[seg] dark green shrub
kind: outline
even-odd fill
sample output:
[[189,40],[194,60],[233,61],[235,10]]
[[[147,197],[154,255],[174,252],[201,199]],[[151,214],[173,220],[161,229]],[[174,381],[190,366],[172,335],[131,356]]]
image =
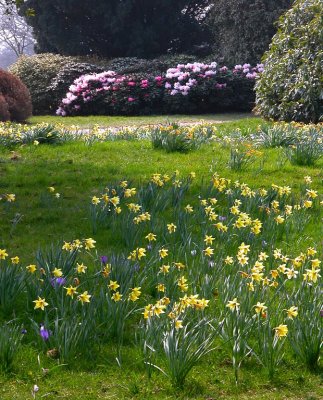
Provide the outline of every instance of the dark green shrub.
[[165,72],[169,68],[175,65],[180,64],[192,63],[196,61],[196,57],[191,55],[181,54],[176,55],[164,55],[157,58],[151,59],[143,59],[132,57],[116,58],[105,62],[106,71],[107,69],[115,71],[119,74],[131,74],[135,73],[148,74],[153,74],[158,75]]
[[279,29],[273,40],[269,51],[264,55],[265,70],[256,85],[257,100],[256,111],[264,117],[276,120],[310,122],[315,122],[323,121],[323,6],[322,0],[297,0],[293,6],[279,21]]

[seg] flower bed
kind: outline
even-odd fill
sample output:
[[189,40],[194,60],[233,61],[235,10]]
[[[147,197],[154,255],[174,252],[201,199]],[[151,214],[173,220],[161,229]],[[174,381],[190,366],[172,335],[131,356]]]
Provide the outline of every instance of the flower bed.
[[254,102],[254,95],[253,88],[255,79],[263,69],[261,64],[251,68],[250,64],[236,65],[234,69],[230,71],[226,66],[219,68],[216,62],[208,64],[198,63],[178,64],[176,68],[167,69],[166,74],[157,76],[140,74],[120,75],[114,71],[107,71],[100,73],[83,75],[75,80],[59,107],[56,114],[63,116],[70,115],[133,115],[155,113],[166,113],[213,112],[227,110],[251,110]]

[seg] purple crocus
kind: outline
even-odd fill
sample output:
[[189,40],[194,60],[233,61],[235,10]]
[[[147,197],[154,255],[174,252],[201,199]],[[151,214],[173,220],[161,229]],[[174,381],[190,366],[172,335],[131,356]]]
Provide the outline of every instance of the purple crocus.
[[321,309],[320,312],[320,317],[323,317],[323,309]]
[[66,283],[66,279],[63,277],[56,277],[51,279],[51,285],[54,287],[58,287],[62,286]]
[[101,262],[103,265],[107,265],[108,259],[108,257],[106,256],[101,256],[100,258]]
[[40,335],[44,341],[47,341],[49,339],[50,333],[45,327],[43,324],[40,324]]

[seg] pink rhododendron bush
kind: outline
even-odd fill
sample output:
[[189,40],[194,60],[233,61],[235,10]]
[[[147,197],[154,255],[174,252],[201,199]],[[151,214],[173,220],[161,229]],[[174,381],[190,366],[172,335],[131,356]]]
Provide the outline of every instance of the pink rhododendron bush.
[[229,110],[244,111],[252,110],[254,103],[254,84],[257,77],[263,70],[262,64],[253,67],[249,64],[237,65],[231,70],[225,66],[219,67],[215,61],[209,64],[194,62],[196,63],[180,64],[173,68],[169,68],[166,73],[157,76],[140,74],[121,75],[114,71],[107,71],[100,73],[87,74],[75,79],[57,110],[57,114],[62,116],[71,115],[128,115],[158,113],[170,113],[175,112],[184,113],[225,111]]

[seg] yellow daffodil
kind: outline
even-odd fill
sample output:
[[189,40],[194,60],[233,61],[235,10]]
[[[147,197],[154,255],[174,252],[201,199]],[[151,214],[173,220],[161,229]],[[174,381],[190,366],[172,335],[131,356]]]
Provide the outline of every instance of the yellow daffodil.
[[53,276],[56,277],[62,277],[63,273],[61,269],[57,268],[55,268],[52,272]]
[[164,274],[164,275],[168,274],[170,269],[170,265],[162,265],[160,268],[160,272]]
[[192,206],[188,204],[185,208],[185,211],[188,213],[192,213],[194,211]]
[[29,264],[26,268],[26,269],[28,272],[33,274],[37,269],[36,265],[32,264],[30,266]]
[[88,294],[88,291],[84,291],[83,293],[78,296],[78,300],[82,303],[82,305],[85,303],[89,303],[92,296]]
[[74,298],[74,295],[78,293],[77,290],[77,288],[72,286],[71,284],[69,287],[64,287],[66,290],[66,295],[72,297],[70,298]]
[[171,223],[169,224],[167,224],[167,228],[169,233],[174,233],[176,231],[176,227],[177,228],[175,224]]
[[149,242],[153,241],[156,241],[156,235],[152,233],[150,233],[145,237]]
[[261,313],[262,314],[267,310],[267,306],[265,306],[265,303],[256,302],[258,303],[254,306],[255,310],[256,313],[259,314]]
[[16,198],[15,194],[6,194],[6,198],[8,202],[15,202]]
[[117,207],[115,206],[119,205],[120,201],[120,198],[117,196],[115,196],[111,198],[110,201],[113,205],[113,206]]
[[162,259],[168,256],[168,249],[163,248],[159,250],[159,255],[161,259],[162,257]]
[[234,261],[233,257],[229,256],[227,256],[224,261],[225,264],[228,265],[232,265]]
[[94,196],[93,196],[91,201],[93,205],[98,205],[100,203],[100,199],[98,197]]
[[274,328],[275,332],[275,334],[278,338],[282,338],[287,336],[288,330],[288,329],[287,325],[284,325],[282,324]]
[[7,254],[6,249],[0,249],[0,259],[5,260],[8,256],[8,252]]
[[88,250],[95,248],[95,245],[96,241],[94,239],[90,238],[86,239],[85,238],[84,243],[85,249]]
[[45,307],[47,307],[49,305],[46,301],[45,298],[38,297],[38,299],[33,301],[35,304],[34,310],[35,309],[40,309],[44,311]]
[[188,288],[187,279],[183,276],[179,278],[177,284],[181,291],[184,292],[188,290]]
[[122,301],[121,300],[123,295],[121,293],[120,295],[120,291],[119,293],[118,291],[114,293],[111,297],[111,299],[115,301],[116,302]]
[[285,310],[287,314],[287,316],[289,319],[293,319],[293,318],[297,317],[298,313],[298,307],[294,306],[290,307],[289,309]]
[[135,261],[136,260],[142,260],[140,259],[146,256],[146,249],[144,248],[138,248],[133,251],[132,251],[128,257],[128,259]]
[[238,311],[240,306],[240,302],[239,304],[237,298],[232,299],[234,300],[228,301],[227,305],[226,303],[226,307],[227,307],[232,311]]
[[312,207],[313,203],[311,200],[305,200],[303,204],[305,209],[306,207],[307,209]]
[[141,294],[141,287],[136,287],[132,289],[131,288],[131,293],[129,295],[129,300],[130,300],[134,302],[138,300]]
[[116,291],[120,286],[117,281],[114,281],[110,280],[110,284],[109,282],[108,288],[114,291]]
[[212,245],[212,244],[215,239],[212,235],[205,235],[205,237],[204,241],[206,244],[207,245]]
[[76,272],[79,274],[83,273],[84,275],[86,272],[87,268],[83,263],[81,264],[77,263]]
[[161,292],[165,292],[165,285],[163,284],[158,284],[156,287],[157,291]]
[[178,318],[175,322],[175,329],[178,330],[182,328],[183,328],[183,322],[182,320],[178,320]]
[[214,253],[214,249],[210,248],[212,247],[207,247],[207,248],[203,250],[203,253],[206,255],[204,256],[211,257]]

